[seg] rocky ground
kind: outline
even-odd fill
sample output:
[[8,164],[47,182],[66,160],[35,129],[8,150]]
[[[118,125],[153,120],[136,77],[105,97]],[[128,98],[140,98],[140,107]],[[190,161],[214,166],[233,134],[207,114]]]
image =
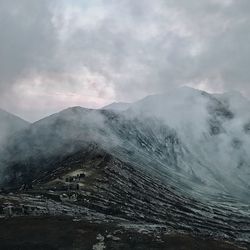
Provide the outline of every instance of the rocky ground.
[[212,250],[216,249],[221,250],[243,249],[229,243],[225,243],[211,239],[205,239],[183,234],[169,234],[164,232],[160,232],[156,230],[154,232],[144,229],[126,229],[115,224],[105,223],[90,223],[83,220],[75,220],[69,217],[16,217],[18,218],[6,219],[1,220],[0,229],[0,241],[2,250],[6,250],[19,249],[23,250],[38,249],[36,250],[44,249],[48,250],[61,249],[65,250],[70,249],[93,250],[115,249],[130,250],[134,249],[138,250],[147,249],[153,250],[156,249],[187,250],[191,249],[198,250],[202,249],[207,250]]
[[109,249],[234,249],[249,249],[250,233],[250,224],[249,207],[244,207],[240,210],[226,204],[208,204],[197,201],[181,194],[158,179],[116,158],[97,148],[93,148],[88,153],[80,151],[59,162],[53,167],[53,171],[46,172],[32,182],[32,186],[22,186],[19,190],[3,191],[0,197],[0,213],[2,217],[0,227],[0,239],[1,249],[62,249],[92,249],[96,250]]

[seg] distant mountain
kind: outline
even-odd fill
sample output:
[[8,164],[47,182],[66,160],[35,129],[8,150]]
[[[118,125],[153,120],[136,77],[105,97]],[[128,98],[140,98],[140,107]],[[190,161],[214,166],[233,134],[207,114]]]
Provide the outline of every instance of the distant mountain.
[[1,109],[0,110],[0,144],[4,142],[8,136],[15,133],[16,132],[28,127],[29,125],[30,124],[26,121],[16,116]]
[[131,105],[130,103],[120,102],[115,102],[113,103],[112,103],[102,108],[102,109],[106,110],[117,111],[123,111],[128,109]]

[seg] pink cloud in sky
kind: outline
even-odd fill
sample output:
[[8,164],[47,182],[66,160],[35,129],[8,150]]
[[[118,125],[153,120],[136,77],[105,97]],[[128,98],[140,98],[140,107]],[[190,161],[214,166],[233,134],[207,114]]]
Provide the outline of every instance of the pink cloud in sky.
[[[88,108],[99,108],[115,100],[115,94],[111,84],[110,85],[103,76],[99,74],[89,72],[85,67],[80,70],[61,74],[34,74],[27,78],[23,79],[16,85],[15,85],[11,91],[11,95],[15,97],[6,109],[12,112],[20,114],[25,119],[32,121],[42,118],[42,117],[61,110],[68,107],[76,106],[80,106]],[[8,98],[8,92],[0,102],[4,109],[4,103]]]

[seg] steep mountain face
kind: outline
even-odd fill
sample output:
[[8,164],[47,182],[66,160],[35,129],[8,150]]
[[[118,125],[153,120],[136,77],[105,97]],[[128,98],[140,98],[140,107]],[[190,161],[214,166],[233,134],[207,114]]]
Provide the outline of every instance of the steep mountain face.
[[185,88],[166,94],[148,97],[131,105],[126,111],[90,110],[79,107],[70,108],[33,124],[27,129],[11,137],[8,144],[1,153],[2,186],[12,188],[31,186],[43,193],[52,190],[58,198],[69,186],[68,180],[77,173],[84,174],[84,180],[74,180],[75,190],[79,197],[78,205],[102,214],[112,216],[132,222],[150,223],[167,225],[172,230],[182,231],[206,237],[211,234],[215,238],[215,231],[220,232],[218,237],[248,244],[250,239],[249,208],[250,175],[249,154],[250,137],[246,129],[248,119],[242,119],[242,114],[231,108],[225,100],[201,91]]
[[[245,113],[243,118],[241,113],[237,112],[228,105],[213,96],[203,92],[187,88],[171,92],[167,95],[154,96],[148,97],[134,105],[134,108],[128,111],[129,115],[135,117],[153,117],[160,120],[166,125],[174,129],[179,139],[182,149],[183,155],[178,157],[178,165],[180,171],[173,171],[180,174],[178,179],[189,181],[188,185],[196,189],[194,193],[198,194],[197,190],[204,193],[211,195],[213,199],[228,195],[244,202],[249,202],[249,176],[250,178],[249,156],[248,152],[250,139],[246,131],[247,121]],[[165,169],[170,164],[163,164]],[[151,151],[151,155],[156,155]],[[195,184],[200,183],[200,187]]]
[[20,118],[5,111],[0,109],[0,145],[5,142],[9,135],[10,136],[12,134],[21,130],[28,127],[29,125],[29,123]]

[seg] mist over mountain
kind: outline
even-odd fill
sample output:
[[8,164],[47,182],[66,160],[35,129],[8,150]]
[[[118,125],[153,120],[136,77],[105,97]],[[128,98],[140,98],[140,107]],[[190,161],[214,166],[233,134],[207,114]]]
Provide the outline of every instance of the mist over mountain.
[[1,109],[0,110],[0,145],[6,142],[7,137],[29,126],[29,123],[26,121],[16,116]]
[[[1,187],[8,190],[21,190],[25,187],[33,187],[34,192],[49,192],[52,188],[55,198],[70,187],[63,179],[66,172],[70,176],[75,172],[87,171],[86,168],[97,177],[88,181],[77,181],[79,186],[76,192],[79,196],[89,194],[83,199],[95,199],[97,203],[93,209],[112,216],[117,213],[119,218],[132,220],[138,216],[135,211],[141,207],[141,213],[137,220],[151,220],[157,223],[165,221],[166,217],[164,210],[166,200],[172,204],[179,200],[180,211],[176,209],[176,204],[169,211],[168,216],[174,216],[168,220],[180,230],[180,224],[176,220],[180,213],[185,215],[181,225],[190,225],[191,231],[196,227],[200,230],[201,235],[214,235],[214,228],[220,231],[219,237],[226,237],[237,242],[244,245],[249,243],[250,214],[248,209],[250,205],[249,195],[250,189],[250,156],[248,152],[250,144],[250,135],[248,130],[250,115],[247,111],[248,101],[238,94],[213,94],[186,87],[174,89],[170,92],[162,94],[148,96],[143,99],[131,104],[125,109],[110,109],[104,108],[99,110],[76,107],[69,108],[38,121],[9,137],[8,142],[0,152],[1,182]],[[162,194],[165,198],[161,201],[150,198],[158,184],[166,190]],[[125,192],[127,196],[132,190],[131,199],[119,201],[118,205],[118,193]],[[139,196],[143,185],[147,185],[148,191],[143,196]],[[160,219],[149,214],[151,210],[163,215]],[[215,217],[214,210],[218,213],[219,217],[206,224],[209,219]],[[245,232],[239,225],[243,219]],[[79,199],[81,206],[85,207],[83,200]],[[203,216],[204,205],[208,210]],[[115,206],[119,206],[118,212],[114,212]],[[106,192],[115,192],[112,197]],[[226,228],[222,230],[218,228],[222,225]],[[205,223],[207,230],[202,229]],[[200,218],[195,222],[194,217]],[[101,191],[105,186],[105,193]],[[94,204],[88,203],[91,208]],[[128,212],[132,214],[127,217]]]
[[[248,149],[250,145],[250,138],[246,128],[249,116],[232,109],[229,104],[222,100],[223,95],[218,98],[205,92],[189,88],[180,88],[165,94],[149,96],[133,104],[126,111],[92,110],[79,107],[70,108],[32,124],[28,129],[12,137],[5,150],[5,157],[10,153],[11,164],[5,165],[11,182],[12,175],[19,175],[19,180],[15,180],[16,184],[27,178],[31,180],[30,172],[34,173],[42,171],[42,168],[54,168],[47,162],[50,157],[60,157],[71,153],[83,144],[95,142],[109,152],[131,163],[136,162],[142,168],[174,185],[178,185],[182,191],[198,194],[208,198],[212,196],[218,197],[230,196],[237,200],[243,200],[248,201],[250,171]],[[20,164],[25,164],[25,168],[19,167],[12,174],[12,169]]]
[[1,0],[0,6],[0,250],[70,250],[74,249],[91,250],[250,250],[250,34],[250,0],[205,0],[199,1],[175,0],[95,0],[91,1],[83,0]]
[[108,105],[103,107],[102,109],[116,111],[123,111],[129,108],[130,104],[130,103],[119,102],[115,102],[113,103],[112,103]]

